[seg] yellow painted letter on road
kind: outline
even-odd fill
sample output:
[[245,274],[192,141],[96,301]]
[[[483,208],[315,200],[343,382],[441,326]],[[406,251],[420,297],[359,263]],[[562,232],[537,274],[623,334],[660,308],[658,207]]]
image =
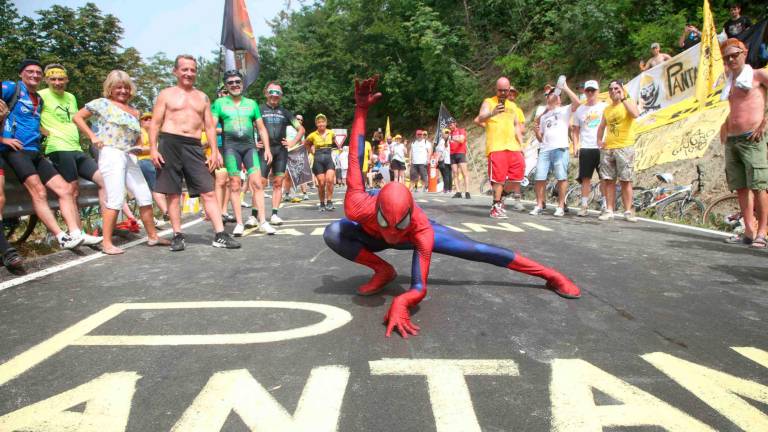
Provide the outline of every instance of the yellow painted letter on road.
[[326,366],[313,369],[301,396],[293,417],[246,369],[219,372],[213,375],[197,397],[171,430],[171,432],[211,432],[220,431],[232,411],[239,415],[243,422],[253,432],[333,432],[337,430],[341,407],[349,376],[348,368],[341,366]]
[[749,347],[732,347],[733,350],[766,368],[768,368],[768,352],[757,348]]
[[417,375],[426,377],[437,432],[480,432],[481,429],[477,420],[464,375],[497,375],[519,376],[517,364],[511,360],[471,360],[405,359],[383,359],[369,362],[372,375],[387,375],[410,376]]
[[[15,411],[0,418],[0,431],[55,432],[125,432],[130,412],[132,398],[135,391],[135,385],[140,376],[134,372],[118,372],[105,374],[89,382],[67,391]],[[68,411],[74,407],[86,403],[83,412]]]
[[742,399],[740,395],[768,405],[768,387],[755,382],[740,378],[663,353],[652,353],[641,356],[647,361],[684,387],[745,431],[768,431],[768,416]]
[[[650,394],[580,359],[556,359],[552,365],[552,381],[550,386],[552,406],[552,430],[558,432],[602,432],[603,427],[628,426],[660,426],[668,431],[691,432],[703,431],[714,432],[710,427]],[[622,403],[618,405],[595,405],[593,389],[599,390]]]

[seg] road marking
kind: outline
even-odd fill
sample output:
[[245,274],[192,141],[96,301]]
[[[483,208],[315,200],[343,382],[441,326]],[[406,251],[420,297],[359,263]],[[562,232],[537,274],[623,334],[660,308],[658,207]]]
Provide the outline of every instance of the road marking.
[[497,226],[484,224],[472,223],[463,223],[461,224],[475,232],[487,232],[488,229],[498,230],[512,232],[525,232],[520,228],[508,223],[497,223]]
[[320,225],[322,226],[326,226],[330,223],[328,222],[320,222],[316,223],[287,223],[280,226],[280,228],[287,227],[292,227],[311,226],[316,226]]
[[433,198],[432,200],[436,202],[444,203],[447,201],[437,198]]
[[[612,375],[581,359],[555,359],[552,363],[552,375],[550,388],[552,409],[552,431],[557,432],[575,431],[584,432],[602,432],[604,427],[631,426],[658,426],[669,431],[692,432],[698,431],[715,432],[712,428],[650,394]],[[597,389],[621,403],[596,405],[593,389]]]
[[538,230],[543,231],[553,231],[553,230],[549,228],[535,223],[529,222],[523,222],[523,225],[525,225]]
[[[68,346],[121,346],[144,345],[208,345],[264,343],[302,338],[327,333],[344,325],[353,319],[350,313],[337,307],[315,303],[276,301],[204,301],[200,302],[134,303],[115,303],[86,318],[48,339],[14,357],[0,366],[0,386],[35,366]],[[320,322],[307,326],[286,330],[254,333],[197,335],[109,335],[87,336],[93,330],[125,311],[132,310],[208,309],[241,308],[271,308],[304,310],[322,314],[325,318]]]
[[468,233],[472,231],[467,229],[466,229],[448,225],[444,225],[447,227],[456,231],[463,233]]
[[768,368],[768,351],[764,351],[760,349],[749,347],[732,347],[733,350],[766,368]]
[[[71,261],[56,265],[46,269],[26,275],[18,277],[8,281],[0,283],[0,291],[34,280],[39,279],[51,274],[107,256],[108,255],[99,252]],[[146,242],[148,238],[144,237],[119,246],[124,249],[127,249]],[[182,229],[190,227],[203,222],[202,218],[182,224]],[[158,235],[163,236],[174,233],[171,228],[158,232]]]
[[466,375],[497,375],[515,376],[519,375],[517,364],[511,360],[452,360],[430,359],[385,359],[369,362],[372,375],[391,375],[406,376],[417,375],[426,377],[431,405],[438,432],[481,432],[480,428],[465,379]]
[[[98,432],[122,432],[126,430],[131,408],[131,403],[136,387],[136,382],[142,377],[135,372],[119,372],[105,374],[89,382],[39,402],[32,404],[0,417],[0,431],[15,431],[19,430],[44,432],[67,431]],[[85,407],[82,412],[71,411],[71,409],[85,402]]]
[[[745,431],[768,431],[768,416],[744,400],[740,396],[768,405],[768,387],[755,382],[744,379],[684,360],[665,353],[658,352],[640,356],[654,366]],[[765,351],[759,356],[768,355]]]
[[296,229],[290,228],[285,229],[281,228],[275,233],[278,235],[286,235],[299,236],[303,236],[304,234]]
[[315,236],[323,235],[325,230],[325,227],[318,227],[320,228],[315,228],[310,234],[310,235]]
[[235,412],[251,431],[298,432],[332,432],[337,430],[342,404],[350,373],[348,368],[341,366],[314,367],[302,392],[293,417],[246,369],[219,372],[213,375],[197,397],[171,430],[171,432],[220,431],[231,413]]

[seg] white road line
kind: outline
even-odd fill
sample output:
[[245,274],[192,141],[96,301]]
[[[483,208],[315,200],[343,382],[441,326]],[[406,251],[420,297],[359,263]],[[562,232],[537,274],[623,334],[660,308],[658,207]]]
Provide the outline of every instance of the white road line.
[[282,228],[283,227],[289,227],[310,226],[325,226],[329,224],[331,222],[319,222],[317,223],[313,223],[295,224],[292,223],[290,224],[287,223],[279,226]]
[[[107,256],[108,255],[99,252],[71,261],[67,262],[36,272],[26,275],[4,282],[0,283],[0,291],[34,280],[39,279],[48,275],[70,268]],[[122,249],[127,249],[143,243],[147,241],[147,237],[146,237],[127,243],[121,246]],[[186,223],[182,225],[182,229],[193,226],[204,221],[200,218]],[[172,229],[167,229],[157,233],[162,236],[172,233]]]
[[445,203],[446,201],[441,199],[435,198],[433,198],[432,201],[436,202]]
[[523,222],[523,224],[532,228],[542,231],[554,231],[551,229],[546,227],[535,223],[529,222]]

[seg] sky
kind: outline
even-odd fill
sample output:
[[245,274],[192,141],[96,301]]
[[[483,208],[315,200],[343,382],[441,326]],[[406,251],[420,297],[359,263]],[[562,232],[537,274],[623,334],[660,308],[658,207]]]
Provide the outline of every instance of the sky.
[[[134,47],[146,58],[161,50],[172,58],[178,54],[185,53],[197,56],[211,57],[212,50],[218,52],[223,18],[224,0],[91,0],[103,13],[115,15],[120,21],[124,30],[124,36],[121,42],[123,47]],[[271,30],[265,21],[273,18],[284,6],[284,0],[246,0],[246,4],[256,36],[267,36],[271,34]],[[37,18],[35,11],[58,5],[75,8],[82,6],[90,0],[13,0],[20,14]],[[299,8],[298,1],[293,0],[292,9]]]

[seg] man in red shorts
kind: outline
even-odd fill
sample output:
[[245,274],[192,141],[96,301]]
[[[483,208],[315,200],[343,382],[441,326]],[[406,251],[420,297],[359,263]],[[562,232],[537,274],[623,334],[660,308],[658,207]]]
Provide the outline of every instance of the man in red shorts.
[[496,96],[484,99],[476,123],[486,128],[486,154],[488,158],[488,174],[493,188],[493,202],[490,212],[490,218],[508,218],[503,203],[504,196],[514,192],[516,196],[515,208],[522,211],[522,205],[519,200],[520,186],[524,176],[525,166],[525,161],[522,150],[522,125],[517,115],[518,109],[515,103],[509,99],[511,87],[510,82],[506,77],[500,77],[496,83]]

